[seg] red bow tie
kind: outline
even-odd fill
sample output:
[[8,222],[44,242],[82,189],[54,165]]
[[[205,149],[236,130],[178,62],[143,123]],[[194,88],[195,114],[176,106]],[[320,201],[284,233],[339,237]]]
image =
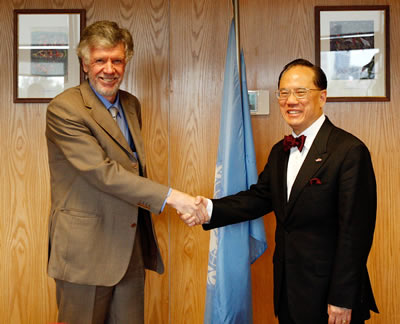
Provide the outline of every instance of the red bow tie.
[[298,147],[298,150],[301,152],[304,146],[306,136],[302,135],[296,138],[291,135],[287,135],[289,136],[284,136],[283,144],[283,148],[286,153],[290,148],[294,147]]

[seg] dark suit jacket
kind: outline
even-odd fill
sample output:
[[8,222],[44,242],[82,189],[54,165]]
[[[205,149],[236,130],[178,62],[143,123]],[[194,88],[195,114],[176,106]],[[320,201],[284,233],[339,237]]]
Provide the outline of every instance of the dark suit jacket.
[[256,184],[248,190],[232,196],[213,201],[214,206],[210,225],[204,225],[205,230],[256,218],[274,211],[277,220],[276,235],[276,245],[273,259],[274,265],[274,295],[275,313],[277,313],[281,294],[282,280],[286,277],[289,306],[292,317],[299,323],[306,324],[326,323],[327,304],[353,309],[353,319],[361,319],[369,317],[369,309],[377,311],[368,275],[366,264],[372,242],[376,216],[376,182],[369,152],[365,145],[354,136],[336,127],[327,118],[318,133],[296,178],[288,202],[286,179],[289,152],[284,152],[282,141],[278,142],[272,149],[267,163]]
[[[137,227],[143,231],[142,244],[144,250],[144,264],[149,269],[163,273],[163,265],[152,224],[149,211],[159,214],[167,194],[169,188],[146,179],[146,164],[142,138],[140,133],[141,123],[140,105],[137,98],[126,92],[120,91],[120,98],[140,162],[136,158],[119,128],[107,110],[89,86],[88,82],[67,90],[52,100],[48,107],[46,128],[51,186],[51,210],[49,226],[49,236],[50,242],[48,272],[54,278],[80,284],[110,286],[114,285],[120,281],[127,269],[133,249]],[[141,226],[137,226],[139,219],[139,209]]]

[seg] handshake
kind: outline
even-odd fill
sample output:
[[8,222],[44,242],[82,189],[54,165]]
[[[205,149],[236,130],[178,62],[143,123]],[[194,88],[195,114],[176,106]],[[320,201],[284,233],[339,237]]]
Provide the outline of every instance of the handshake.
[[189,226],[200,225],[209,222],[210,218],[207,211],[207,206],[208,202],[206,198],[201,196],[193,197],[185,193],[172,189],[172,190],[166,201],[166,203],[177,210],[178,214],[183,222],[185,222]]

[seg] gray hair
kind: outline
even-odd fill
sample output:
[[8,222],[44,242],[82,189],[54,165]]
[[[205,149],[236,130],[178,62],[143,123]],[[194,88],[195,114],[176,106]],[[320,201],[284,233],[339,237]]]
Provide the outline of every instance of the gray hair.
[[125,49],[125,58],[127,63],[133,55],[133,40],[131,34],[127,29],[119,27],[117,23],[110,21],[98,21],[84,28],[78,47],[76,51],[79,59],[85,63],[89,63],[90,55],[90,49],[94,47],[112,48],[123,42]]

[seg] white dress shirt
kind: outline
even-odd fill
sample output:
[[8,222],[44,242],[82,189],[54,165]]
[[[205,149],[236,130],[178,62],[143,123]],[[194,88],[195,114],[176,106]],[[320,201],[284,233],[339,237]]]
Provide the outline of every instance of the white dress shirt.
[[289,200],[290,195],[292,187],[299,171],[304,161],[315,138],[319,130],[324,122],[326,117],[323,113],[315,122],[304,131],[301,134],[297,135],[292,131],[292,136],[297,137],[302,135],[306,136],[304,146],[301,152],[299,151],[297,147],[291,147],[290,152],[287,170],[287,200]]

